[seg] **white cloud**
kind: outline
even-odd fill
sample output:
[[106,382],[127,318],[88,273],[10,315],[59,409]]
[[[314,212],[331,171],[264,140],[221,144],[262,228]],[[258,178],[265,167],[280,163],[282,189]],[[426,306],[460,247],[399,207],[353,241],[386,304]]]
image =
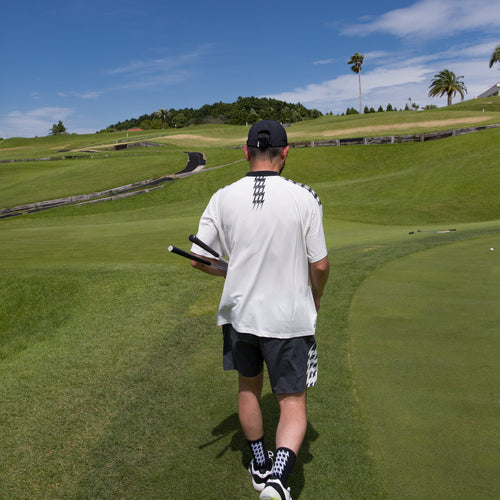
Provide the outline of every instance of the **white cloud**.
[[489,42],[483,43],[476,45],[464,48],[461,52],[463,56],[472,57],[480,57],[487,61],[488,61],[495,48],[498,44],[498,41],[491,41]]
[[111,75],[128,73],[127,74],[141,75],[153,73],[160,71],[169,70],[173,68],[185,65],[189,63],[195,62],[206,53],[206,47],[200,47],[198,50],[165,58],[159,58],[151,60],[139,61],[133,61],[123,66],[108,70],[107,73]]
[[[335,106],[336,113],[344,111],[347,106],[356,105],[359,94],[358,79],[355,73],[347,75],[342,75],[334,79],[315,84],[310,84],[303,88],[297,88],[292,91],[266,96],[294,103],[300,102],[307,107],[316,108],[323,112],[329,112]],[[396,88],[411,84],[421,84],[428,78],[429,68],[422,66],[408,66],[393,68],[380,67],[362,74],[362,92],[364,97],[370,97],[371,94],[384,88],[389,95]],[[380,101],[377,105],[386,103]]]
[[17,110],[11,112],[6,115],[0,116],[0,137],[6,138],[11,137],[25,137],[44,136],[48,135],[53,124],[66,119],[73,113],[73,109],[69,108],[53,107],[43,107],[24,112]]
[[324,65],[331,64],[333,63],[333,59],[331,58],[329,59],[314,61],[313,64],[318,65]]
[[364,54],[365,58],[370,60],[386,58],[392,58],[393,56],[394,55],[386,51],[373,51],[371,52],[365,52]]
[[158,59],[147,61],[133,61],[123,66],[116,67],[106,71],[106,73],[110,75],[133,74],[140,75],[149,73],[154,72],[158,70],[165,70],[175,65],[174,60],[167,58],[162,59]]
[[184,82],[193,74],[181,67],[195,55],[187,55],[176,58],[166,58],[147,61],[135,61],[123,66],[108,70],[106,73],[111,76],[119,76],[120,78],[117,84],[111,90],[143,89]]
[[[446,98],[437,99],[428,97],[428,89],[433,76],[445,68],[462,77],[468,91],[466,99],[470,99],[482,93],[499,80],[499,72],[488,67],[489,57],[495,46],[494,42],[482,42],[474,45],[464,45],[445,51],[412,56],[403,51],[387,54],[380,52],[365,54],[365,65],[361,73],[362,81],[362,95],[363,107],[367,105],[376,109],[381,105],[385,108],[389,102],[395,107],[402,108],[411,100],[423,107],[428,104],[446,106]],[[306,85],[289,91],[265,96],[295,103],[299,102],[307,107],[318,109],[324,113],[332,111],[336,114],[342,113],[349,107],[359,108],[359,92],[357,74],[346,70],[346,74],[341,75],[334,79]]]
[[83,99],[97,99],[104,92],[100,91],[90,91],[83,93],[82,93],[75,91],[71,91],[69,92],[59,92],[57,93],[59,97],[75,97]]
[[420,0],[412,5],[390,11],[361,23],[349,25],[341,31],[343,35],[365,36],[375,33],[386,33],[401,37],[421,37],[431,39],[438,39],[466,31],[477,30],[497,30],[500,26],[500,10],[498,6],[498,0],[476,0],[472,2],[468,0]]

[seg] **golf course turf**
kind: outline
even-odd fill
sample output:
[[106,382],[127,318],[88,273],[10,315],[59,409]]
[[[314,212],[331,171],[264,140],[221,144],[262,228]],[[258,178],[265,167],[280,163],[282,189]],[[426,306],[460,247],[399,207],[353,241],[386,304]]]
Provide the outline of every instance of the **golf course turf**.
[[[196,231],[198,219],[212,192],[246,173],[241,150],[225,149],[246,135],[245,127],[186,128],[193,138],[176,142],[163,133],[162,147],[127,152],[98,153],[91,159],[0,164],[0,208],[100,190],[182,170],[186,162],[185,150],[204,152],[208,167],[224,166],[169,183],[164,188],[129,198],[83,206],[71,206],[0,220],[0,499],[55,498],[73,499],[256,498],[246,467],[250,458],[237,418],[235,374],[221,370],[221,333],[214,323],[223,281],[191,270],[187,261],[166,251],[169,244],[189,249],[188,235]],[[498,331],[500,225],[499,172],[500,132],[499,128],[427,143],[291,149],[284,176],[312,186],[323,202],[325,231],[332,269],[318,320],[319,382],[308,394],[308,432],[290,481],[293,498],[497,498],[500,473]],[[112,144],[117,136],[95,136],[2,141],[0,156],[23,158],[21,147],[30,158],[72,141],[81,149],[98,141]],[[267,444],[272,448],[278,407],[266,381],[263,400]],[[331,123],[324,117],[309,124],[314,131],[307,135],[307,123],[296,125],[301,137],[314,137]],[[348,130],[359,126],[361,119],[350,125],[332,117]],[[455,227],[451,233],[416,232]],[[199,137],[218,137],[220,144]]]

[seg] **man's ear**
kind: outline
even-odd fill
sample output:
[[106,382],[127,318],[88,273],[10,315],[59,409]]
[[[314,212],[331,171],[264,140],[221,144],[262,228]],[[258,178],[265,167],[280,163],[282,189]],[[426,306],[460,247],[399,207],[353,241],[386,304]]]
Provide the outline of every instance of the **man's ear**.
[[249,161],[250,161],[248,150],[247,146],[244,146],[243,149],[245,156],[246,160]]
[[286,160],[290,147],[289,145],[288,145],[284,147],[281,154],[282,154],[282,157],[283,161]]

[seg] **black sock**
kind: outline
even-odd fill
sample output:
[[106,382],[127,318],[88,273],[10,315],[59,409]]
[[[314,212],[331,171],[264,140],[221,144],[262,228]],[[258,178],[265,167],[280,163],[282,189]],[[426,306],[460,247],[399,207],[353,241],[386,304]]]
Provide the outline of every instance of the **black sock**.
[[296,456],[294,452],[286,447],[281,447],[277,449],[271,477],[273,479],[280,479],[285,488],[287,483],[291,472],[296,460]]
[[268,454],[265,447],[264,436],[260,440],[252,441],[248,440],[248,444],[249,444],[253,459],[254,459],[256,468],[262,468],[267,465],[269,461]]

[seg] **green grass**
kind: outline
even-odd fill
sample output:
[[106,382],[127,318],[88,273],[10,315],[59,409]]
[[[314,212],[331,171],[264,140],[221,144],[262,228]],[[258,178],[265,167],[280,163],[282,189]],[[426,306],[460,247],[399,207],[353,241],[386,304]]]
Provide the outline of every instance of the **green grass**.
[[[187,261],[167,253],[169,243],[188,248],[187,235],[196,231],[198,219],[212,192],[246,172],[243,162],[168,183],[163,189],[126,199],[78,207],[66,207],[0,221],[0,451],[0,497],[12,499],[37,498],[220,498],[229,491],[234,498],[256,498],[247,475],[248,451],[236,416],[235,375],[222,371],[220,333],[214,319],[223,281],[191,270]],[[309,184],[321,195],[332,271],[318,323],[320,383],[308,396],[309,428],[291,482],[293,498],[390,498],[433,497],[436,483],[442,492],[456,492],[468,467],[469,498],[492,498],[498,495],[492,478],[499,469],[498,434],[464,418],[483,423],[498,403],[498,373],[492,370],[485,386],[487,362],[497,351],[486,336],[471,338],[475,325],[484,325],[485,312],[498,325],[496,252],[481,253],[483,246],[499,246],[498,200],[493,186],[497,185],[498,129],[455,138],[420,144],[292,149],[285,172],[288,177]],[[0,183],[0,198],[19,204],[25,193],[7,182],[18,175],[33,196],[42,185],[48,194],[76,189],[83,193],[93,186],[139,179],[162,158],[183,158],[183,146],[168,145],[128,159],[117,152],[93,162],[53,162],[30,181],[28,164],[18,164]],[[242,152],[212,145],[192,150],[204,150],[210,167],[241,159]],[[266,382],[263,401],[267,439],[271,447],[278,409]],[[403,314],[409,317],[416,341],[407,349],[401,347]],[[434,419],[424,419],[419,405],[424,394],[439,412]],[[447,381],[464,366],[463,385],[439,385],[439,376]],[[438,229],[443,225],[457,227],[456,233],[408,233],[417,229]],[[419,361],[435,375],[427,387],[418,376]],[[418,309],[411,307],[407,282],[419,287]],[[435,301],[446,299],[446,320],[435,317]],[[243,128],[224,129],[222,142],[236,140]],[[416,440],[420,445],[417,464],[407,458]],[[440,353],[440,364],[424,357],[429,350]],[[72,174],[50,170],[66,163]],[[385,333],[385,349],[382,353],[376,339]],[[389,372],[387,377],[372,377],[372,370]],[[218,127],[207,127],[200,135],[217,133]],[[408,434],[407,422],[414,424],[415,438]],[[89,143],[101,139],[100,134],[83,138]],[[51,181],[66,177],[67,188]],[[391,390],[406,397],[391,401]],[[433,444],[433,436],[441,428],[444,434]],[[433,468],[420,465],[429,458]],[[491,291],[493,303],[483,300]],[[439,280],[430,279],[437,268]]]
[[490,112],[488,111],[500,112],[500,96],[491,96],[491,97],[476,99],[471,99],[453,104],[445,109],[447,110],[452,111],[471,111]]
[[307,164],[308,168],[300,175],[303,182],[313,185],[324,201],[325,209],[337,218],[359,222],[368,221],[373,223],[399,225],[460,221],[464,222],[497,219],[500,212],[500,201],[496,191],[500,181],[500,173],[496,159],[499,152],[500,129],[492,129],[482,133],[421,144],[328,148],[319,148],[312,158],[310,150],[295,150],[287,163],[287,168],[299,168],[300,164]]
[[0,202],[3,208],[73,195],[91,193],[129,184],[138,181],[171,174],[183,169],[187,161],[187,156],[180,152],[169,152],[159,156],[120,156],[104,158],[57,161],[30,162],[22,165],[15,163],[0,166],[0,180],[2,184]]
[[498,341],[498,317],[500,262],[490,247],[500,247],[500,235],[492,235],[410,255],[380,268],[360,287],[351,306],[349,328],[354,355],[357,359],[361,390],[360,395],[373,421],[373,445],[377,461],[381,466],[392,498],[425,498],[431,490],[434,498],[495,498],[500,494],[498,482],[499,461],[498,448],[500,399],[498,390],[500,345]]

